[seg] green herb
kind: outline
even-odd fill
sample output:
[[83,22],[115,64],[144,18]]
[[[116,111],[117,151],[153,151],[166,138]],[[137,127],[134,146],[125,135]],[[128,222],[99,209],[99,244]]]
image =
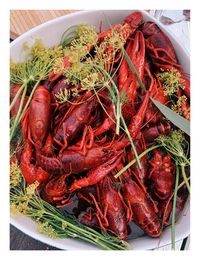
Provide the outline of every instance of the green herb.
[[61,38],[61,44],[63,48],[65,48],[69,46],[74,39],[78,38],[78,34],[76,30],[77,29],[77,25],[76,25],[69,27],[63,34]]
[[[134,164],[135,164],[137,160],[135,159],[137,158],[134,159],[130,162],[124,167],[116,174],[115,173],[114,177],[117,178],[129,168]],[[139,160],[140,159],[144,156],[151,151],[160,147],[162,147],[162,145],[155,145],[151,147],[150,147],[144,151],[140,154],[138,156]]]
[[61,88],[60,91],[59,90],[57,94],[55,94],[55,98],[56,97],[58,103],[62,104],[63,103],[68,102],[71,97],[77,97],[79,96],[77,88],[72,88],[74,89],[69,90],[65,88],[65,89],[62,90]]
[[70,60],[75,62],[86,56],[89,52],[91,47],[97,44],[98,36],[94,27],[86,24],[81,24],[79,25],[73,26],[66,30],[63,35],[61,39],[61,43],[64,50],[65,56],[68,56],[69,52],[70,54]]
[[182,175],[187,187],[187,188],[190,193],[190,187],[185,171],[185,167],[190,165],[190,162],[188,158],[189,148],[189,144],[186,140],[182,132],[179,129],[178,131],[174,130],[168,135],[162,135],[157,138],[156,141],[164,147],[172,156],[175,162],[181,167]]
[[37,182],[28,186],[27,186],[19,168],[16,163],[11,165],[10,197],[10,201],[11,213],[14,215],[18,214],[22,214],[32,218],[37,222],[37,230],[52,238],[63,238],[70,237],[83,240],[89,242],[106,250],[125,250],[129,249],[128,243],[106,233],[100,233],[88,227],[83,225],[74,218],[64,216],[62,213],[53,206],[41,199],[37,191],[38,184]]
[[179,97],[175,104],[172,104],[171,109],[177,113],[178,114],[182,116],[184,113],[183,109],[182,108],[183,105],[186,104],[187,100],[187,97],[185,95],[181,95],[183,96]]
[[174,69],[172,69],[168,71],[164,71],[160,73],[157,74],[158,79],[163,83],[164,91],[165,95],[168,96],[172,96],[172,95],[177,93],[180,87],[181,88],[183,89],[183,85],[181,81],[181,75],[179,71],[173,68]]
[[[125,43],[125,39],[123,33],[123,28],[119,29],[114,29],[98,44],[98,36],[96,32],[93,27],[86,25],[81,25],[74,28],[75,32],[78,38],[74,39],[64,50],[64,55],[70,59],[71,66],[66,69],[63,63],[63,59],[57,60],[54,70],[55,73],[59,73],[62,72],[65,76],[70,84],[75,85],[81,84],[84,89],[91,90],[93,86],[101,86],[105,79],[98,69],[95,69],[93,65],[97,65],[108,72],[112,69],[112,67],[116,53],[121,50],[121,49]],[[93,47],[94,56],[89,53]]]
[[171,230],[171,237],[172,245],[172,249],[175,250],[175,216],[176,208],[177,194],[178,190],[179,176],[179,167],[177,163],[176,164],[176,178],[175,182],[174,195],[173,200],[172,213]]

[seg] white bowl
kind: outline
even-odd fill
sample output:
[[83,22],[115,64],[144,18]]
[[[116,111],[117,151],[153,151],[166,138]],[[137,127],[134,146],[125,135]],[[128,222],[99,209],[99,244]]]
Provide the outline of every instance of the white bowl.
[[[133,11],[127,10],[110,10],[102,11],[98,10],[96,11],[84,11],[63,16],[55,19],[36,27],[25,33],[12,42],[11,45],[10,51],[12,59],[16,62],[23,60],[24,56],[23,57],[22,47],[24,42],[28,42],[29,44],[33,44],[37,38],[42,39],[43,42],[49,46],[52,46],[59,43],[62,35],[65,30],[73,25],[84,23],[90,24],[94,26],[98,29],[102,19],[104,28],[111,26],[109,25],[122,22],[125,17]],[[30,236],[45,243],[61,249],[76,250],[93,250],[99,249],[93,245],[77,240],[69,238],[63,239],[51,239],[37,232],[35,223],[31,218],[21,217],[11,217],[11,224],[25,233]],[[142,250],[153,249],[167,245],[171,243],[171,233],[170,226],[164,230],[161,238],[157,238],[143,237],[131,240],[129,243],[134,250]],[[161,29],[168,35],[176,51],[177,57],[185,72],[190,72],[190,61],[188,52],[180,44],[178,39],[165,27],[159,22],[147,13],[142,11],[145,21],[153,21],[158,24]],[[176,242],[188,236],[190,232],[190,218],[189,201],[185,206],[182,215],[177,222],[175,227],[176,237]]]

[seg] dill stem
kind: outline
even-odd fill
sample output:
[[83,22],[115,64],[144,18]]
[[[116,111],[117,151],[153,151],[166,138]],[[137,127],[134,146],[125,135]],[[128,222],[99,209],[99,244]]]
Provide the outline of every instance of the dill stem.
[[[135,159],[130,162],[115,175],[113,176],[116,178],[117,178],[123,173],[136,162],[136,159]],[[162,147],[162,145],[157,145],[153,146],[147,149],[141,153],[138,157],[140,159],[149,152],[157,148]]]
[[190,186],[186,175],[185,168],[185,164],[181,164],[181,169],[182,175],[184,180],[189,193],[190,193]]
[[16,102],[19,96],[27,83],[25,83],[27,82],[23,83],[17,92],[15,96],[10,105],[10,111],[12,109]]
[[99,66],[95,64],[93,66],[97,68],[98,69],[103,72],[110,81],[116,92],[117,96],[117,100],[116,103],[117,101],[116,108],[117,108],[116,115],[116,134],[119,134],[120,120],[120,98],[118,89],[116,85],[115,84],[115,83],[112,78],[106,70]]
[[[164,210],[163,216],[163,220],[164,220],[167,210],[168,207],[170,202],[172,199],[174,195],[174,191],[170,197],[169,197]],[[184,180],[178,185],[177,190],[177,191],[182,187],[185,185],[185,181]],[[189,177],[186,179],[188,180],[191,178]]]
[[131,136],[127,126],[124,119],[122,115],[121,114],[121,119],[123,126],[125,129],[125,131],[128,137],[131,144],[131,146],[133,150],[135,157],[136,160],[140,169],[142,168],[139,158],[138,154],[137,153],[136,149]]
[[122,56],[118,65],[116,69],[112,75],[111,76],[113,79],[114,77],[118,71],[121,65],[124,58],[123,52],[122,51]]
[[[33,208],[38,208],[39,209],[43,207],[44,206],[45,207],[44,211],[45,215],[44,215],[40,218],[42,221],[46,221],[51,225],[54,227],[59,238],[63,237],[64,239],[66,236],[79,238],[86,241],[99,246],[106,250],[113,249],[125,249],[129,246],[128,245],[127,243],[117,244],[115,240],[109,239],[108,239],[104,236],[96,231],[87,227],[78,226],[75,220],[75,222],[74,223],[73,219],[68,219],[65,217],[59,212],[49,204],[42,200],[38,198],[37,197],[36,201],[32,199],[29,204],[34,207],[30,209],[32,214],[29,215],[33,217],[34,218],[38,216],[33,212]],[[63,230],[62,223],[66,223],[66,228],[64,229]],[[119,239],[118,242],[120,241]]]
[[30,103],[34,93],[37,87],[40,82],[40,78],[35,84],[32,90],[27,102],[21,114],[19,121],[21,120],[24,115],[24,114]]
[[178,190],[179,176],[179,167],[177,163],[176,164],[176,177],[175,184],[174,195],[173,202],[172,211],[172,215],[171,232],[171,237],[172,247],[171,245],[172,250],[175,250],[175,213],[176,209],[177,195]]
[[[128,245],[125,241],[123,245],[121,245],[116,243],[111,239],[106,239],[106,237],[98,232],[88,227],[83,228],[83,227],[77,225],[76,220],[74,223],[73,219],[67,219],[56,209],[50,204],[42,200],[38,197],[37,201],[32,205],[37,207],[39,202],[41,202],[41,203],[40,207],[44,206],[47,217],[51,218],[47,221],[51,224],[53,224],[52,221],[56,219],[57,220],[62,223],[63,221],[66,222],[67,228],[67,232],[71,230],[72,234],[75,235],[84,240],[86,240],[96,245],[98,245],[97,244],[105,249],[126,249],[124,248],[129,246]],[[56,224],[57,229],[61,230],[63,228],[58,224],[54,223],[55,226]],[[120,241],[119,239],[118,242]]]
[[[98,92],[98,90],[97,92],[93,86],[93,90],[98,100],[98,101],[100,104],[103,110],[110,120],[115,124],[116,124],[116,120],[115,122],[113,119],[106,110],[106,109],[102,103],[99,97]],[[124,132],[126,130],[124,128],[120,126],[120,130],[121,128]]]
[[27,90],[27,86],[28,82],[24,87],[24,89],[20,103],[19,109],[15,118],[14,121],[13,125],[11,129],[10,141],[11,141],[14,135],[16,129],[21,119],[20,114],[22,110],[24,102],[25,97]]
[[120,117],[121,105],[119,100],[117,100],[117,112],[116,119],[117,117],[116,124],[116,134],[119,135],[120,131]]

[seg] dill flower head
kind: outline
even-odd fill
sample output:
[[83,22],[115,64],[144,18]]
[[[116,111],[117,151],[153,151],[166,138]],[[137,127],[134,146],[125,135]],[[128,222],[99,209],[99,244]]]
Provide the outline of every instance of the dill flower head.
[[[64,55],[68,57],[69,57],[70,61],[73,63],[79,62],[82,59],[88,54],[92,46],[96,45],[98,37],[94,27],[89,25],[82,24],[80,25],[75,27],[75,31],[74,32],[76,36],[70,43],[70,45],[65,48],[64,49]],[[67,34],[65,37],[67,38]]]
[[184,133],[180,130],[172,130],[169,135],[162,135],[157,138],[156,141],[162,145],[167,151],[171,153],[175,160],[181,165],[183,164],[188,165],[190,164],[189,159],[187,158],[189,150],[188,151],[189,145],[186,139],[185,138]]
[[16,215],[27,215],[27,212],[28,214],[30,207],[29,209],[28,201],[24,200],[22,200],[24,199],[20,197],[14,201],[11,202],[10,206],[10,210],[11,214]]
[[35,58],[46,61],[52,59],[50,60],[55,60],[58,58],[63,57],[63,50],[61,45],[57,45],[53,47],[49,47],[44,45],[43,41],[39,39],[36,39],[35,42],[32,47],[27,46],[26,49],[30,48],[29,49],[30,57],[34,59]]
[[78,90],[76,87],[69,90],[67,89],[66,88],[62,90],[61,88],[55,95],[55,96],[57,100],[56,101],[61,104],[66,102],[70,100],[71,97],[78,97],[79,95]]
[[36,181],[35,182],[31,184],[26,187],[26,192],[27,196],[31,196],[30,197],[34,195],[35,195],[36,190],[39,185],[39,183],[40,182]]
[[[86,25],[81,25],[75,28],[76,36],[66,48],[64,48],[64,55],[68,58],[71,63],[69,67],[65,67],[62,59],[57,59],[54,69],[54,73],[62,73],[66,78],[67,83],[71,84],[75,86],[79,84],[83,90],[92,90],[96,86],[103,85],[106,80],[100,69],[97,69],[97,66],[103,70],[107,70],[107,65],[110,64],[111,65],[114,60],[117,51],[121,49],[125,43],[126,39],[123,30],[123,26],[118,27],[113,29],[99,42],[97,33],[93,27]],[[92,47],[94,55],[89,54]]]
[[163,83],[164,90],[164,94],[167,96],[170,96],[177,93],[178,89],[181,88],[183,89],[184,88],[183,84],[183,80],[179,71],[174,68],[172,69],[167,71],[163,71],[163,72],[157,74],[158,79]]
[[38,221],[37,226],[37,230],[38,232],[48,236],[49,237],[54,239],[58,237],[58,236],[55,230],[52,225],[51,225],[47,222]]
[[46,79],[49,75],[50,71],[53,70],[55,61],[60,58],[64,55],[63,53],[62,46],[60,45],[50,48],[49,47],[44,45],[41,40],[36,40],[33,46],[29,47],[27,43],[24,46],[24,50],[26,54],[26,56],[25,61],[18,63],[14,63],[12,60],[10,63],[10,80],[12,84],[16,84],[27,83],[31,81],[42,80]]
[[184,115],[183,114],[182,106],[185,102],[186,104],[187,98],[185,95],[182,95],[182,96],[178,98],[177,102],[171,106],[171,109],[180,115]]
[[21,171],[17,163],[18,162],[13,162],[10,167],[10,186],[13,187],[17,186],[21,183],[22,179],[22,176]]

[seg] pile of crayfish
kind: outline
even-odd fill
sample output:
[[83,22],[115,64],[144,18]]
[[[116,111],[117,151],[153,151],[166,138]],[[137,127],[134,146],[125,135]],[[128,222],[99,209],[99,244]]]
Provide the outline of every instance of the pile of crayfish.
[[[85,208],[76,215],[80,222],[95,229],[113,233],[125,241],[129,232],[129,225],[132,221],[137,225],[148,235],[152,237],[158,237],[162,234],[163,224],[168,226],[173,202],[168,200],[173,194],[175,182],[175,164],[171,155],[162,148],[158,148],[140,158],[140,164],[136,162],[117,178],[114,176],[126,165],[153,144],[155,139],[161,135],[167,135],[174,127],[163,115],[152,102],[152,98],[169,107],[174,101],[172,96],[168,95],[160,74],[172,72],[179,76],[179,81],[183,86],[176,91],[176,99],[181,100],[176,107],[178,113],[189,120],[190,116],[190,82],[179,63],[173,46],[169,39],[154,22],[144,22],[142,14],[138,12],[134,12],[124,19],[123,24],[117,24],[105,31],[99,30],[97,45],[101,45],[113,31],[120,31],[124,44],[124,48],[136,70],[137,75],[132,71],[125,57],[122,57],[122,49],[115,52],[112,44],[104,49],[104,54],[107,58],[104,70],[115,72],[113,78],[121,98],[121,109],[129,134],[128,138],[122,126],[118,134],[116,131],[115,110],[107,87],[99,89],[97,95],[92,88],[88,90],[71,84],[63,73],[52,72],[46,80],[40,82],[35,91],[31,101],[21,121],[22,137],[22,144],[16,155],[22,173],[27,183],[31,184],[37,181],[39,184],[38,191],[43,199],[57,208],[66,208],[74,203],[74,195],[79,200],[84,202]],[[70,102],[59,103],[57,99],[59,92],[67,90],[72,91],[77,88],[78,95],[70,97]],[[181,211],[186,199],[184,186],[178,193],[177,212]],[[11,111],[11,117],[16,115],[20,105],[21,93]],[[11,87],[11,100],[13,100],[20,86],[16,84]],[[65,56],[64,61],[65,69],[73,65],[69,57]],[[94,46],[87,46],[90,50],[90,55],[95,56]],[[144,85],[146,91],[139,86],[138,75]],[[132,149],[129,136],[131,138],[136,151]]]

